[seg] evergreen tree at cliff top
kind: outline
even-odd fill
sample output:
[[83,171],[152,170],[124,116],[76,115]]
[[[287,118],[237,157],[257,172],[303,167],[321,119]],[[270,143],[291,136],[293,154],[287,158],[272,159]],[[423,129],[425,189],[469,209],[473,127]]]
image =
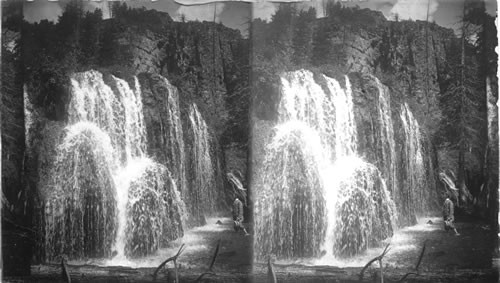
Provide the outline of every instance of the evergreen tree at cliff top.
[[[450,151],[449,157],[456,156],[456,161],[451,162],[456,164],[457,184],[460,189],[463,204],[468,205],[473,201],[463,195],[468,189],[476,199],[481,203],[483,198],[490,199],[497,199],[494,195],[486,196],[496,190],[489,189],[490,185],[488,180],[497,179],[497,173],[487,173],[494,167],[494,171],[498,171],[498,162],[491,162],[492,156],[497,156],[498,134],[490,134],[497,126],[497,118],[491,116],[490,106],[489,101],[497,90],[491,88],[491,75],[496,73],[496,55],[494,51],[496,39],[496,31],[493,19],[484,9],[484,1],[465,1],[463,9],[461,35],[459,39],[455,41],[449,53],[448,64],[449,75],[448,84],[440,100],[441,106],[446,116],[442,123],[443,137],[448,144],[445,148]],[[496,147],[489,144],[496,141]],[[491,208],[492,204],[483,204]],[[484,184],[489,184],[482,189]]]

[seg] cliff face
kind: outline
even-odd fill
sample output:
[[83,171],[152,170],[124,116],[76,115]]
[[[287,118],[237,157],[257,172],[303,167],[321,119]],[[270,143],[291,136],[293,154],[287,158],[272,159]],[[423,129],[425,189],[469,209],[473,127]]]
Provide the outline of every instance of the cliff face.
[[[151,73],[163,75],[178,88],[181,96],[187,96],[196,101],[199,105],[203,114],[207,116],[211,127],[219,137],[225,132],[232,112],[230,98],[235,92],[246,85],[248,79],[246,69],[249,61],[246,44],[246,40],[241,37],[239,31],[233,30],[221,25],[207,22],[189,22],[185,23],[171,22],[164,24],[162,29],[149,29],[126,21],[118,22],[122,26],[115,35],[114,50],[118,51],[114,60],[107,62],[104,67],[111,66],[112,70],[117,69],[112,66],[121,66],[128,67],[131,73]],[[107,22],[106,25],[116,25],[116,22]],[[169,17],[166,13],[162,17]]]
[[[158,162],[169,168],[186,205],[189,225],[194,226],[205,223],[204,215],[227,209],[227,204],[231,201],[225,192],[228,184],[224,182],[224,154],[218,144],[216,136],[208,132],[208,128],[202,116],[198,113],[196,104],[185,97],[180,97],[178,89],[162,76],[156,74],[140,73],[139,78],[141,88],[148,154]],[[204,194],[207,190],[219,192],[219,194]]]
[[354,26],[347,25],[348,35],[343,38],[335,34],[332,40],[343,40],[343,55],[345,72],[358,72],[372,74],[379,78],[381,82],[389,87],[414,106],[420,121],[425,124],[430,133],[437,131],[437,124],[419,113],[439,112],[438,105],[439,101],[437,97],[439,93],[444,91],[445,86],[449,80],[446,60],[450,57],[449,49],[456,37],[451,29],[444,28],[432,23],[407,21],[398,22],[380,21],[377,25],[370,27],[362,25]]
[[[246,150],[245,145],[248,138],[248,120],[247,116],[249,91],[248,90],[248,78],[249,62],[247,40],[241,37],[239,31],[233,30],[219,24],[204,22],[171,22],[167,14],[157,12],[158,22],[150,28],[125,20],[110,20],[104,24],[118,31],[114,34],[113,49],[118,51],[113,60],[108,61],[102,66],[116,73],[121,73],[126,76],[133,74],[158,74],[164,76],[174,86],[178,89],[181,109],[187,109],[190,102],[196,103],[208,126],[210,133],[223,150],[233,142],[240,146],[231,146],[233,152],[237,148],[237,155],[246,159]],[[245,172],[246,168],[239,166],[236,170]],[[240,165],[245,162],[235,162]],[[183,119],[187,118],[183,113]]]

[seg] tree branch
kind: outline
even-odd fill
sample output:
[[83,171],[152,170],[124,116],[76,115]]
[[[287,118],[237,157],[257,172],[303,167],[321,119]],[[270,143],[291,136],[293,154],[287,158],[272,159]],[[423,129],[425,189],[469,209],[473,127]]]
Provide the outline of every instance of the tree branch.
[[271,258],[269,255],[268,260],[268,282],[273,283],[277,283],[277,280],[275,272],[273,266],[271,262]]
[[389,251],[388,248],[390,244],[387,244],[387,245],[384,250],[382,254],[376,257],[371,260],[365,265],[361,271],[359,276],[359,280],[362,280],[364,275],[364,273],[366,270],[373,262],[382,260],[382,259],[386,254]]
[[221,241],[221,238],[220,240],[219,238],[218,243],[213,256],[212,259],[211,263],[209,267],[209,271],[212,271],[217,257],[218,255],[219,250]]
[[419,267],[423,258],[423,256],[425,252],[426,248],[426,244],[428,240],[426,239],[424,242],[423,248],[422,249],[417,263],[415,269],[418,273],[419,270]]
[[[156,270],[155,271],[153,275],[153,280],[156,281],[157,275],[161,268],[165,266],[168,262],[173,260],[175,264],[175,262],[180,255],[183,251],[185,244],[182,244],[177,253],[177,254],[169,258],[160,264]],[[177,269],[176,271],[176,277],[177,275]],[[176,263],[174,267],[176,268]]]
[[71,283],[71,278],[69,274],[65,260],[65,258],[63,257],[61,257],[61,262],[62,274],[61,274],[63,281],[67,283]]

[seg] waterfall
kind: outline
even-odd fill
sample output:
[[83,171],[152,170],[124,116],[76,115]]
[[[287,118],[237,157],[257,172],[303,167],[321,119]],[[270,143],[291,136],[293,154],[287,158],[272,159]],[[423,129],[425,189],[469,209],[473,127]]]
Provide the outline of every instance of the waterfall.
[[71,79],[72,91],[72,96],[68,108],[69,120],[70,124],[80,121],[88,121],[95,124],[110,135],[113,147],[116,149],[117,157],[122,164],[126,164],[130,159],[140,156],[144,156],[146,146],[144,121],[142,111],[142,102],[140,96],[140,85],[135,77],[135,91],[130,88],[127,82],[121,79],[111,76],[110,83],[115,87],[117,95],[104,81],[102,74],[96,71],[87,71],[89,72],[78,73]]
[[45,246],[47,259],[53,259],[60,255],[65,254],[72,258],[109,256],[111,252],[110,248],[115,238],[116,222],[116,204],[114,200],[116,195],[116,188],[111,174],[114,169],[113,158],[113,150],[109,136],[94,124],[87,122],[81,122],[69,126],[66,130],[66,135],[62,142],[57,149],[58,153],[52,174],[51,187],[51,195],[47,198],[45,206]]
[[196,104],[191,104],[189,114],[189,124],[190,136],[192,137],[191,144],[191,186],[193,201],[192,205],[194,213],[198,214],[198,217],[204,217],[216,211],[217,190],[216,185],[216,173],[214,169],[216,164],[214,164],[212,159],[210,137],[207,125]]
[[345,156],[349,156],[355,154],[357,147],[357,138],[356,127],[354,119],[353,110],[352,94],[350,82],[347,76],[345,77],[346,85],[345,89],[342,89],[338,81],[328,77],[323,76],[327,83],[327,86],[332,96],[332,103],[334,107],[335,129],[335,160]]
[[[375,166],[364,161],[356,157],[350,156],[337,161],[334,169],[336,173],[335,177],[339,191],[337,195],[336,206],[336,215],[334,228],[333,247],[333,254],[342,257],[355,255],[371,246],[375,246],[380,241],[392,235],[394,231],[394,227],[396,211],[394,203],[379,170]],[[330,253],[327,249],[327,257]]]
[[357,131],[354,116],[354,107],[349,77],[345,77],[345,85],[344,89],[337,80],[324,76],[320,76],[317,83],[312,72],[301,70],[284,74],[281,78],[281,98],[278,108],[278,123],[266,148],[266,157],[260,180],[255,195],[255,230],[256,237],[254,248],[256,257],[261,259],[271,253],[280,258],[309,257],[316,257],[323,253],[327,256],[342,256],[355,254],[391,235],[393,231],[394,204],[378,169],[374,166],[363,161],[357,157]]
[[378,78],[374,78],[378,89],[378,113],[380,128],[379,127],[380,135],[380,146],[382,149],[381,161],[382,165],[382,172],[386,181],[387,181],[389,189],[393,196],[394,200],[398,203],[396,190],[399,190],[397,171],[395,138],[393,122],[392,120],[390,94],[386,87],[382,85]]
[[178,91],[166,78],[162,78],[167,90],[167,101],[166,106],[167,108],[165,112],[167,122],[166,129],[162,137],[166,140],[165,150],[167,153],[168,158],[166,163],[178,185],[179,190],[183,193],[185,192],[187,185],[186,175],[185,173],[186,167],[185,162],[186,158],[182,124],[181,119],[181,114],[179,104],[179,96]]
[[275,136],[268,146],[263,179],[264,187],[256,193],[254,214],[255,238],[254,243],[257,257],[261,258],[270,253],[286,258],[297,257],[309,257],[318,255],[326,227],[325,219],[326,209],[320,164],[324,161],[320,136],[316,131],[303,122],[293,121],[277,126]]
[[404,150],[406,156],[406,160],[404,160],[406,177],[404,186],[409,189],[406,193],[406,202],[409,206],[410,213],[413,215],[424,213],[426,209],[425,204],[428,199],[427,192],[428,185],[427,181],[426,174],[420,130],[418,122],[414,117],[407,104],[401,105],[400,115],[403,127],[405,137]]
[[117,259],[121,259],[125,256],[133,257],[151,254],[163,245],[183,235],[182,217],[184,208],[175,183],[166,167],[155,162],[148,158],[141,158],[132,162],[117,175],[117,181],[123,188],[128,188],[128,192],[122,200],[118,199],[118,203],[124,203],[127,211],[124,216],[133,218],[129,220],[125,218],[120,224],[116,243]]
[[109,256],[114,248],[118,257],[147,255],[157,250],[162,244],[182,236],[183,232],[184,205],[172,176],[167,168],[147,158],[146,153],[146,135],[140,86],[136,77],[133,88],[124,80],[111,76],[105,80],[100,72],[92,71],[74,74],[71,78],[71,97],[68,107],[68,125],[63,139],[58,146],[58,154],[56,164],[50,178],[50,183],[54,188],[46,198],[45,213],[45,246],[47,258],[52,259],[65,252],[71,258],[94,257]]

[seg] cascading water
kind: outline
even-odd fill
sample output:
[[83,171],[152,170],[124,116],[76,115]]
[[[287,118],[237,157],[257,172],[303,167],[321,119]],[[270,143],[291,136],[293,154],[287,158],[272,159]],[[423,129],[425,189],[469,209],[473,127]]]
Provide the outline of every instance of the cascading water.
[[333,254],[342,257],[355,255],[371,246],[375,246],[380,241],[392,235],[394,231],[395,214],[396,212],[394,203],[383,179],[378,169],[373,165],[363,161],[356,157],[351,156],[337,160],[334,170],[336,172],[335,177],[337,183],[338,191],[336,202],[336,215],[334,229]]
[[412,215],[425,213],[426,209],[425,205],[428,198],[427,189],[429,186],[427,181],[426,174],[420,130],[418,122],[414,117],[407,104],[406,103],[401,106],[400,116],[403,126],[406,141],[404,144],[406,159],[404,163],[406,167],[405,168],[406,177],[404,186],[409,189],[406,193],[406,203],[412,204],[409,208]]
[[191,186],[194,208],[193,213],[198,213],[200,218],[206,216],[216,211],[217,190],[216,183],[215,165],[212,160],[210,138],[207,125],[198,109],[197,104],[192,104],[189,113],[189,133],[192,138],[191,143],[191,166],[190,170],[191,180]]
[[66,135],[58,147],[58,154],[55,168],[51,175],[51,183],[54,189],[46,198],[45,221],[46,241],[45,246],[47,258],[52,259],[64,252],[71,258],[96,257],[110,256],[113,247],[118,257],[146,255],[155,251],[163,242],[182,236],[183,203],[168,169],[146,158],[145,153],[146,146],[145,133],[140,87],[136,78],[134,90],[124,80],[111,76],[106,84],[101,73],[93,71],[74,74],[71,79],[72,94],[68,109],[69,124]]
[[378,89],[378,106],[380,127],[380,131],[382,150],[382,160],[384,169],[384,173],[387,179],[393,181],[390,185],[392,194],[397,187],[397,173],[395,161],[396,157],[396,151],[394,133],[391,111],[390,95],[386,87],[376,78],[374,78]]
[[186,158],[182,124],[181,121],[181,114],[179,104],[179,97],[178,90],[165,78],[162,79],[167,89],[166,93],[168,94],[165,114],[167,119],[167,123],[165,133],[163,133],[163,137],[166,141],[165,151],[168,151],[166,165],[170,169],[180,191],[184,193],[187,186],[187,182],[185,172],[186,167],[185,162]]
[[392,235],[394,205],[380,173],[376,167],[360,160],[356,157],[357,149],[357,134],[353,108],[352,95],[349,79],[345,77],[346,87],[342,88],[337,80],[324,76],[319,77],[323,87],[315,81],[312,72],[301,70],[283,75],[281,79],[281,99],[278,109],[278,124],[275,128],[273,136],[267,147],[263,173],[255,194],[255,254],[257,258],[265,258],[269,253],[281,258],[306,257],[317,257],[324,251],[327,256],[338,256],[351,255],[359,252],[378,241]]
[[116,189],[112,177],[113,165],[113,152],[109,136],[94,124],[86,122],[80,122],[67,128],[65,138],[57,148],[58,152],[52,175],[51,194],[47,199],[45,206],[45,254],[48,259],[53,259],[62,254],[73,258],[109,256],[111,252],[110,247],[115,239],[116,223],[116,205],[115,201]]
[[326,204],[324,196],[322,174],[319,164],[324,161],[321,140],[317,132],[304,123],[297,120],[280,125],[276,130],[275,136],[268,147],[263,179],[264,187],[256,193],[255,203],[254,222],[256,238],[254,242],[256,254],[259,258],[272,253],[286,258],[295,257],[309,257],[318,255],[326,227],[325,219],[326,213]]
[[[349,79],[345,76],[346,85],[345,89],[341,88],[339,82],[329,77],[323,76],[326,81],[327,86],[331,95],[332,103],[334,107],[335,133],[335,160],[345,156],[349,156],[355,154],[357,149],[356,135],[356,127],[354,119],[353,110],[352,93]],[[330,113],[330,117],[332,117],[332,113]]]
[[381,170],[383,176],[395,202],[398,203],[398,194],[396,191],[399,187],[397,172],[396,152],[394,128],[392,119],[390,95],[387,87],[383,86],[379,79],[374,77],[378,91],[378,118],[380,126],[379,129],[380,141],[380,148],[382,149],[381,160]]
[[174,240],[183,235],[183,227],[181,219],[184,212],[180,196],[168,170],[165,166],[156,163],[150,159],[146,158],[142,158],[130,163],[130,165],[122,170],[118,176],[119,183],[121,187],[128,188],[128,193],[125,200],[118,200],[119,203],[125,203],[126,207],[126,216],[125,221],[119,226],[118,234],[118,240],[116,241],[117,259],[123,259],[123,255],[131,257],[144,256],[152,253],[170,241]]
[[75,74],[71,81],[72,85],[72,97],[69,104],[68,111],[70,125],[80,121],[88,121],[94,123],[111,137],[112,144],[116,151],[117,157],[122,164],[126,164],[130,159],[144,155],[146,146],[144,121],[142,113],[142,102],[140,96],[140,87],[135,77],[135,91],[130,88],[127,82],[111,75],[110,82],[116,89],[116,96],[111,87],[106,84],[101,73],[94,71]]

